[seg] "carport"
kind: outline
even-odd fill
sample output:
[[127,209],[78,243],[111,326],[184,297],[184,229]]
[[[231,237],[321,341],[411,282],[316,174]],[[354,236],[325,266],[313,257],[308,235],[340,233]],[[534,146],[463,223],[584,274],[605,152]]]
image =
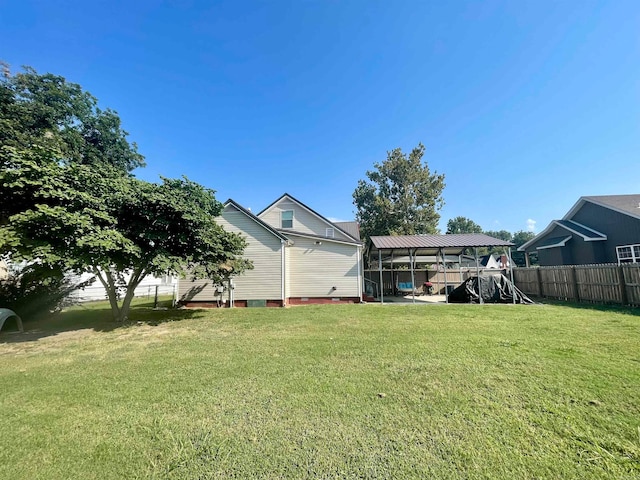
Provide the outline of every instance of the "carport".
[[448,304],[448,290],[445,260],[449,261],[450,256],[456,256],[460,258],[465,250],[473,249],[475,260],[477,276],[480,277],[480,267],[478,257],[478,248],[487,247],[503,247],[509,261],[510,278],[513,283],[513,262],[511,256],[512,243],[482,234],[446,234],[444,235],[411,235],[389,236],[372,236],[368,241],[365,253],[368,265],[372,265],[372,260],[377,260],[379,271],[379,294],[380,302],[384,304],[383,273],[383,261],[391,264],[391,271],[393,277],[393,258],[399,256],[409,256],[409,266],[413,288],[412,297],[413,303],[415,303],[415,270],[416,258],[424,256],[435,256],[437,268],[441,265],[445,275],[445,297]]

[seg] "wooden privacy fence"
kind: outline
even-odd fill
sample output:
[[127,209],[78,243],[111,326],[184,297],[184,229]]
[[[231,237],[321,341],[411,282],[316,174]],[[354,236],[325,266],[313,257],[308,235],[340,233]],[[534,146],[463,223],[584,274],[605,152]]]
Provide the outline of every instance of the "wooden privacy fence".
[[640,264],[617,265],[613,264],[603,264],[599,265],[588,265],[514,268],[514,280],[517,287],[526,294],[536,296],[583,302],[606,303],[640,306]]

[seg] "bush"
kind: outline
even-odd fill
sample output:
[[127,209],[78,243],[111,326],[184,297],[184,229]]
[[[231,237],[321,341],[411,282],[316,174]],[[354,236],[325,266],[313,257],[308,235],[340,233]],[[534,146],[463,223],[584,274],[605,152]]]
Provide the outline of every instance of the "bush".
[[30,320],[60,310],[71,303],[69,296],[72,291],[83,286],[74,284],[69,280],[61,270],[46,265],[36,264],[30,264],[17,267],[9,268],[5,279],[0,280],[0,307],[10,309],[17,313],[24,320]]

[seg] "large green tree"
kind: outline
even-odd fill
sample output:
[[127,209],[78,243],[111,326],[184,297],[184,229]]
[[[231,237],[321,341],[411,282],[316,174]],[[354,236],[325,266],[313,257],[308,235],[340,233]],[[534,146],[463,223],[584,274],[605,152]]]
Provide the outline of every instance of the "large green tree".
[[112,109],[100,109],[96,98],[82,89],[80,85],[66,81],[64,77],[51,74],[38,74],[34,69],[27,67],[23,71],[12,75],[5,64],[0,79],[0,145],[26,149],[36,146],[50,148],[59,152],[60,160],[68,163],[95,164],[108,164],[125,171],[130,171],[137,167],[144,166],[144,158],[137,150],[136,144],[127,140],[128,133],[122,129],[120,117]]
[[447,223],[447,228],[446,233],[449,234],[480,233],[482,233],[482,227],[469,218],[459,216],[449,220]]
[[245,244],[241,237],[224,231],[213,219],[220,214],[222,206],[215,198],[214,192],[186,179],[164,179],[159,183],[144,182],[131,175],[130,171],[145,164],[135,144],[129,142],[116,111],[98,109],[96,99],[78,85],[52,74],[41,75],[29,68],[12,76],[5,65],[0,82],[0,247],[0,255],[49,266],[51,271],[93,272],[106,289],[115,319],[123,321],[127,316],[135,288],[146,274],[189,273],[217,281],[251,266],[241,257]]
[[437,226],[440,216],[438,212],[444,204],[442,193],[445,185],[443,174],[431,173],[427,163],[422,161],[426,148],[420,144],[407,155],[399,148],[387,152],[387,158],[383,162],[374,164],[375,169],[366,172],[367,180],[360,180],[353,194],[354,204],[356,208],[356,219],[360,224],[361,233],[365,239],[375,235],[392,235],[437,233]]
[[[217,281],[233,273],[239,273],[251,265],[240,257],[246,244],[242,237],[224,231],[213,219],[221,213],[222,205],[214,198],[214,192],[186,179],[165,179],[160,183],[150,183],[122,173],[118,168],[108,165],[65,164],[60,162],[58,152],[40,149],[18,150],[13,147],[3,147],[0,151],[0,181],[3,197],[24,207],[11,214],[8,221],[0,226],[0,253],[10,254],[14,260],[34,261],[56,266],[64,271],[93,272],[107,291],[114,319],[126,320],[135,289],[147,274],[192,274]],[[33,201],[26,209],[25,194]]]

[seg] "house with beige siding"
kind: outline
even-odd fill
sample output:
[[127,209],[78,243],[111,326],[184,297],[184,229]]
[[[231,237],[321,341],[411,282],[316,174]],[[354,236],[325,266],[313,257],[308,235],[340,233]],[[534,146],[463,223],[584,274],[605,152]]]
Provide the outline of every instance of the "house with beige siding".
[[178,293],[180,302],[188,306],[234,307],[245,306],[281,306],[314,303],[356,303],[362,300],[362,247],[356,222],[333,223],[290,195],[285,194],[256,215],[232,200],[225,202],[222,214],[216,220],[225,230],[242,235],[247,241],[244,257],[253,262],[253,268],[218,285],[209,280],[182,279],[179,283]]

